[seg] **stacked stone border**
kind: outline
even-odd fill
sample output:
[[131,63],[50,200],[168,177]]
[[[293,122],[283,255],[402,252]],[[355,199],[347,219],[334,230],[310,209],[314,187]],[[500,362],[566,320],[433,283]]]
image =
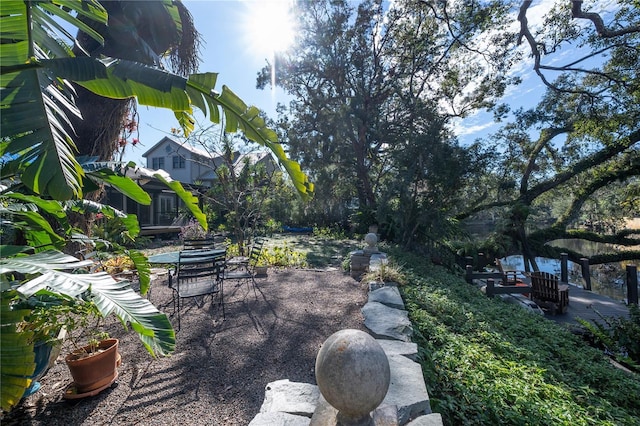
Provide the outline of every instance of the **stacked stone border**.
[[[413,329],[396,283],[369,282],[368,287],[368,301],[362,309],[365,327],[381,346],[385,353],[389,362],[391,380],[387,393],[379,408],[394,407],[397,413],[397,426],[443,426],[440,413],[432,413],[421,365],[417,362],[418,354],[417,344],[412,342]],[[317,425],[312,419],[322,397],[316,385],[291,381],[284,379],[266,384],[265,397],[260,411],[248,425],[252,426],[304,426]],[[386,253],[370,253],[369,258],[369,270],[375,270],[388,261]]]

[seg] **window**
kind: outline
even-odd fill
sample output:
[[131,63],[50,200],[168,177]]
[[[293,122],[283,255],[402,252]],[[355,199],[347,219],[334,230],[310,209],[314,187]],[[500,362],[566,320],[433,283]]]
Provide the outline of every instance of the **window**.
[[152,169],[164,169],[164,157],[155,157],[157,158],[152,158]]
[[170,225],[176,217],[177,212],[175,206],[175,195],[160,194],[158,199],[157,222],[158,225]]
[[183,157],[179,156],[173,156],[173,169],[184,169],[185,167],[185,160]]

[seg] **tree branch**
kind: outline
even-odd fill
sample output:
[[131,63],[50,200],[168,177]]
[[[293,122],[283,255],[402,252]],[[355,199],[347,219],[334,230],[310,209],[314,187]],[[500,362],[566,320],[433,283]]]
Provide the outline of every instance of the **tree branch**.
[[600,14],[591,12],[583,12],[582,9],[583,0],[574,0],[572,3],[572,17],[578,19],[583,19],[590,20],[593,24],[599,36],[606,38],[610,38],[628,34],[640,31],[640,26],[631,26],[615,31],[607,29],[602,18],[601,18]]

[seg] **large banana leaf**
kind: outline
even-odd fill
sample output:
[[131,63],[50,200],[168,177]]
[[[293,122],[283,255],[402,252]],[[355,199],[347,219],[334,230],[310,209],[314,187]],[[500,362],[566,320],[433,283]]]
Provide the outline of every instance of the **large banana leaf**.
[[[215,92],[216,73],[196,74],[186,78],[132,61],[78,57],[52,56],[59,44],[47,31],[27,31],[31,27],[40,29],[50,25],[47,13],[38,12],[44,3],[35,1],[3,0],[0,6],[0,24],[3,40],[10,41],[0,45],[2,97],[1,102],[1,131],[0,156],[18,157],[22,170],[21,179],[32,191],[59,199],[81,197],[83,172],[73,155],[75,147],[73,130],[66,115],[78,113],[73,102],[73,94],[65,82],[74,82],[101,96],[120,99],[136,97],[140,104],[173,109],[186,135],[193,129],[193,107],[200,108],[214,122],[220,122],[222,110],[227,131],[242,131],[250,139],[271,149],[292,179],[296,188],[304,198],[313,195],[313,187],[296,162],[288,160],[275,132],[267,128],[256,107],[247,107],[228,87],[223,87],[221,95]],[[82,9],[83,17],[106,23],[103,11],[97,2],[64,3],[70,8],[61,10],[53,0],[56,17],[61,17],[66,12],[72,16],[74,9]],[[72,18],[68,22],[80,26]]]
[[[29,312],[29,310],[15,310],[11,308],[10,303],[17,295],[16,291],[3,288],[1,293],[0,316],[1,322],[0,345],[0,397],[2,410],[8,411],[19,402],[23,395],[25,390],[30,384],[29,376],[33,373],[35,366],[32,336],[32,332],[18,332],[17,328],[19,324]],[[3,287],[8,284],[3,282]]]
[[37,253],[32,255],[0,259],[0,275],[15,272],[37,276],[26,282],[16,289],[23,297],[28,298],[40,290],[46,288],[53,292],[72,297],[87,297],[96,304],[102,316],[106,317],[114,313],[126,327],[128,323],[138,334],[143,344],[152,355],[168,355],[175,349],[175,333],[168,318],[147,300],[143,298],[132,289],[128,281],[117,281],[104,272],[88,274],[76,274],[66,271],[87,266],[92,262],[79,260],[72,256],[54,250]]

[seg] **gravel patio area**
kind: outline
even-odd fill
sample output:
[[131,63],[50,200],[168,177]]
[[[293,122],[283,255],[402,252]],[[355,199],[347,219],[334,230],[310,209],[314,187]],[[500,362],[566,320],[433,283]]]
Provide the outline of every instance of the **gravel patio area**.
[[[347,328],[364,329],[361,307],[366,303],[366,288],[342,271],[332,268],[325,270],[295,269],[271,270],[266,278],[257,278],[256,293],[248,283],[225,282],[225,321],[217,304],[208,299],[202,308],[189,301],[182,311],[182,328],[177,334],[177,348],[172,356],[154,360],[144,349],[135,333],[124,333],[118,322],[109,323],[110,336],[119,338],[122,358],[117,386],[107,389],[97,396],[78,400],[64,400],[61,395],[72,379],[63,360],[65,347],[55,366],[40,381],[43,388],[25,400],[1,421],[3,425],[139,425],[247,425],[259,411],[267,383],[281,379],[315,384],[314,370],[316,354],[324,340],[336,331]],[[172,313],[171,292],[163,276],[154,281],[150,300],[164,312]],[[174,328],[178,322],[173,318]]]

